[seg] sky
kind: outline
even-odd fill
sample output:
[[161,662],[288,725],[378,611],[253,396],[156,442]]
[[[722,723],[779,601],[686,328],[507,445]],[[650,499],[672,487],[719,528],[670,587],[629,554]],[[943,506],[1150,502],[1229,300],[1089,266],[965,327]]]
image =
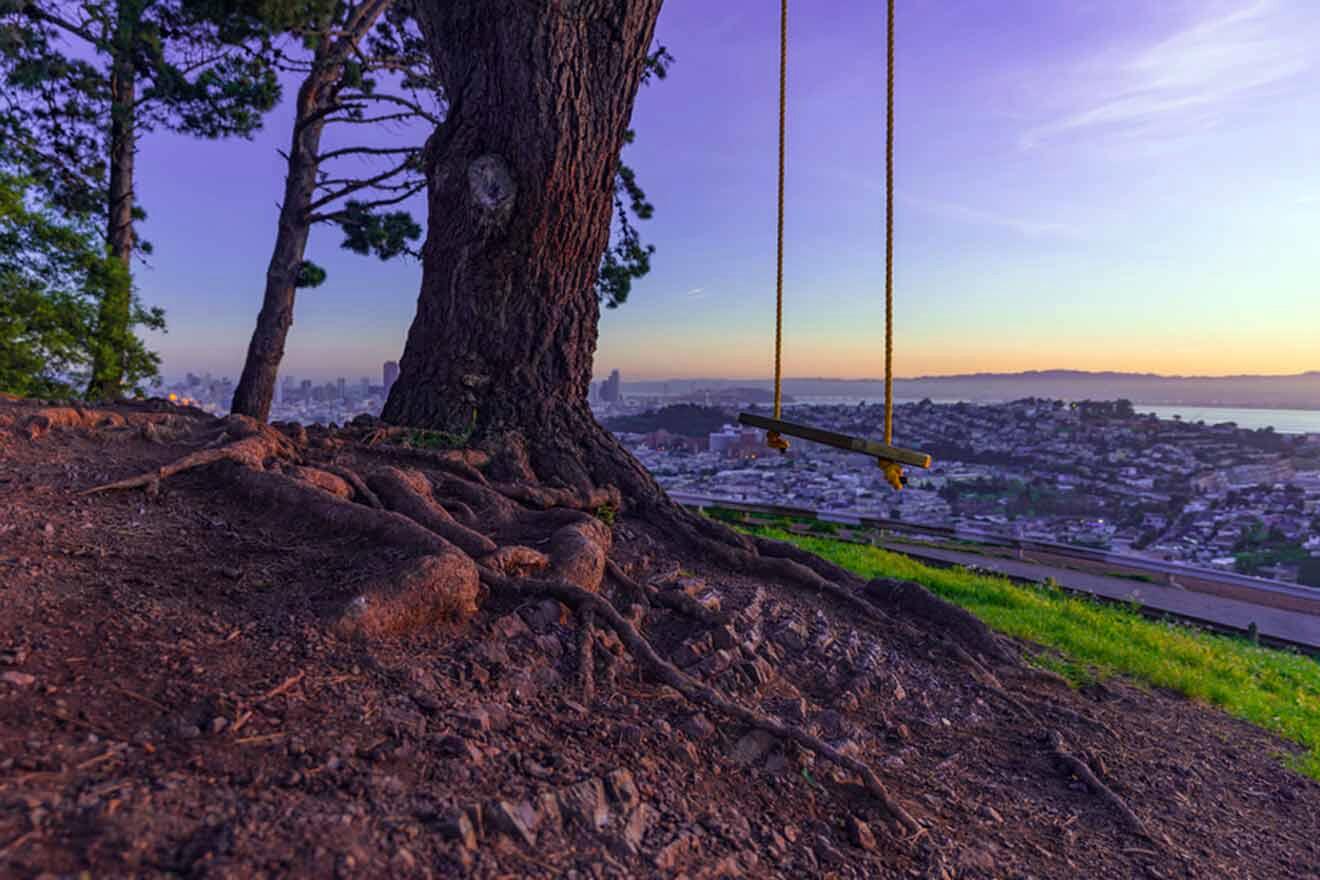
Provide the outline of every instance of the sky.
[[[1290,373],[1320,368],[1320,244],[1320,76],[1313,49],[1320,37],[1320,4],[1309,0],[898,0],[895,374],[905,376],[1060,368],[1146,371],[1179,374]],[[596,374],[616,368],[630,378],[767,377],[771,369],[774,293],[777,6],[772,0],[666,0],[656,33],[676,59],[668,78],[643,88],[633,118],[638,140],[624,153],[657,210],[641,230],[657,249],[651,274],[637,283],[626,306],[603,315]],[[798,1],[790,5],[785,371],[790,376],[874,377],[883,374],[884,12],[875,0]],[[290,117],[285,105],[251,141],[207,142],[153,133],[141,147],[139,190],[155,252],[138,276],[142,299],[167,310],[169,333],[151,337],[168,377],[190,370],[237,377],[256,315],[274,231]],[[415,307],[421,268],[413,261],[384,262],[339,251],[335,229],[315,231],[307,256],[330,270],[324,287],[301,292],[283,372],[301,377],[379,376],[381,361],[398,357]]]

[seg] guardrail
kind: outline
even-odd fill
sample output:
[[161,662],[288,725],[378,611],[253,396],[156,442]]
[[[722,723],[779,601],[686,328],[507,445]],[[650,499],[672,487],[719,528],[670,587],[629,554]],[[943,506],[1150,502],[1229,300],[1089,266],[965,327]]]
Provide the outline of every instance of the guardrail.
[[866,515],[852,511],[823,510],[738,500],[685,492],[669,492],[670,497],[678,503],[691,507],[719,507],[753,513],[812,518],[827,522],[963,541],[984,545],[1004,547],[1016,550],[1051,554],[1086,561],[1099,562],[1151,573],[1200,579],[1274,593],[1292,598],[1320,602],[1320,589],[1214,569],[1149,559],[1072,545],[1021,538],[982,530],[936,526]]

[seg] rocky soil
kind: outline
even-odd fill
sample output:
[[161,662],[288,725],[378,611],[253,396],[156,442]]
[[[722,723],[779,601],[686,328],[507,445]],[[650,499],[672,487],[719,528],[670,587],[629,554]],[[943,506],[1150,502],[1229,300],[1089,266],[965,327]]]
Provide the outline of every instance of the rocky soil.
[[[93,412],[0,400],[0,876],[429,877],[554,877],[1271,878],[1320,876],[1320,786],[1285,768],[1292,747],[1265,732],[1179,698],[1113,679],[1080,692],[1015,660],[1021,646],[988,642],[898,591],[859,600],[729,566],[684,549],[662,530],[601,504],[486,481],[480,457],[407,450],[371,425],[258,439],[263,448],[120,491],[81,492],[244,441],[231,425],[162,404]],[[606,611],[533,589],[556,578],[592,589],[682,677],[661,681]],[[906,828],[846,761],[870,769],[917,826]],[[788,739],[701,699],[706,692],[794,730]],[[405,520],[446,538],[421,555],[398,535]],[[408,493],[389,494],[403,482],[433,506],[420,508]],[[372,511],[378,526],[357,528],[358,511]],[[478,562],[445,561],[451,545]],[[321,492],[325,509],[296,501]]]

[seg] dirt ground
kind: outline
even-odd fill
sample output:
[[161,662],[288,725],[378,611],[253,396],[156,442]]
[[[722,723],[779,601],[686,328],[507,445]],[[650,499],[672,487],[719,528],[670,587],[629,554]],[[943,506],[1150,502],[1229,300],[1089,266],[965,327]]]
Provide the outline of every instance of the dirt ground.
[[[0,876],[415,877],[546,877],[1279,878],[1320,876],[1320,786],[1284,767],[1294,746],[1216,711],[1115,679],[1079,693],[1045,677],[998,668],[996,689],[919,621],[869,618],[829,598],[676,555],[667,537],[625,516],[614,523],[612,557],[636,580],[687,593],[731,620],[713,627],[659,606],[645,610],[642,629],[660,653],[739,702],[802,726],[871,767],[925,829],[914,836],[891,820],[854,777],[806,751],[699,707],[644,676],[616,637],[601,630],[594,643],[595,694],[583,697],[577,620],[553,600],[518,603],[490,596],[471,620],[396,637],[348,637],[333,626],[359,591],[399,563],[401,551],[236,495],[224,467],[201,468],[164,481],[158,495],[136,490],[80,496],[79,491],[161,466],[197,448],[155,429],[86,425],[30,430],[35,403],[0,402]],[[1146,836],[1057,760],[1046,737],[1050,729],[1137,815]],[[336,461],[364,470],[377,457],[345,446]]]

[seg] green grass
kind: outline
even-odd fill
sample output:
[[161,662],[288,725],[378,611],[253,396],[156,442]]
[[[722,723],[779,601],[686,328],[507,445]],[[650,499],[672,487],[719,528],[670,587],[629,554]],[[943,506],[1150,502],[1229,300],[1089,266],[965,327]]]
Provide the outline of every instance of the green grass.
[[1130,608],[1105,604],[1068,594],[1056,588],[1024,586],[999,577],[974,574],[960,568],[933,567],[879,548],[789,533],[779,528],[754,528],[756,533],[795,544],[866,577],[884,577],[914,581],[972,612],[997,630],[1056,650],[1036,655],[1032,662],[1062,674],[1076,685],[1120,673],[1140,683],[1171,689],[1277,733],[1305,747],[1305,753],[1290,763],[1303,773],[1320,780],[1320,663],[1307,655],[1257,646],[1248,641],[1149,619]]

